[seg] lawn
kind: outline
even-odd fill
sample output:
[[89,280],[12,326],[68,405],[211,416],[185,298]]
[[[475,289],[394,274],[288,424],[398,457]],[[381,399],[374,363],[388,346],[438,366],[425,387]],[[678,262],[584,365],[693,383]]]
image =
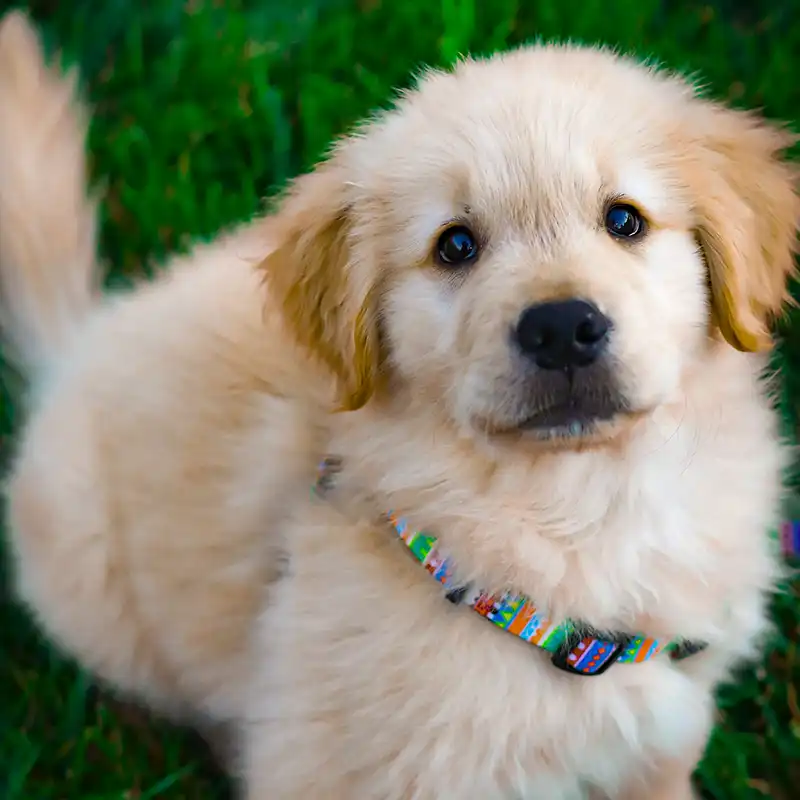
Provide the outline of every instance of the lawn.
[[[155,270],[166,255],[258,210],[266,196],[319,156],[330,139],[371,109],[384,104],[421,63],[447,64],[463,52],[484,53],[542,36],[608,42],[701,75],[713,94],[800,125],[800,0],[718,0],[700,3],[671,0],[456,0],[98,0],[38,0],[28,6],[43,25],[49,45],[80,64],[95,111],[91,142],[95,175],[106,189],[101,243],[113,286]],[[0,583],[0,800],[224,798],[228,790],[200,744],[187,732],[175,730],[113,699],[40,641],[23,613],[12,605]],[[800,780],[800,668],[797,657],[800,610],[797,582],[774,603],[779,632],[762,663],[746,671],[719,695],[720,722],[698,775],[706,797],[721,800],[796,797]],[[800,391],[800,326],[789,319],[782,327],[783,340],[778,359],[785,378],[784,408],[787,430],[794,430]],[[5,380],[0,408],[0,447],[7,456],[16,422],[13,381]]]

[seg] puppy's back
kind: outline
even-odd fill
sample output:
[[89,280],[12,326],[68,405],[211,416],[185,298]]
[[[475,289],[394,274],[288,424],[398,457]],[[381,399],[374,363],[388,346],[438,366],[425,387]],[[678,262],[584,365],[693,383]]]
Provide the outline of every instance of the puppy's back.
[[0,279],[6,332],[35,386],[35,401],[22,432],[6,487],[8,539],[15,568],[15,590],[47,634],[88,669],[121,690],[176,716],[225,720],[237,715],[247,668],[249,627],[259,610],[264,588],[279,567],[272,527],[295,488],[305,496],[314,471],[313,425],[308,425],[302,404],[284,400],[289,382],[304,387],[311,379],[282,335],[278,314],[265,311],[262,281],[255,268],[267,247],[258,222],[182,258],[157,279],[121,297],[101,299],[96,289],[94,208],[84,185],[86,113],[74,94],[74,79],[46,67],[35,35],[24,17],[14,14],[0,23]]

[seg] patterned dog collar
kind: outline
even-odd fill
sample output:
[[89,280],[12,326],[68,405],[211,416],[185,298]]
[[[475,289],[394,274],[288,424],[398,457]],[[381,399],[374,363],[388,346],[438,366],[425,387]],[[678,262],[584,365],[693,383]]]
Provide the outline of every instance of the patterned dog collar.
[[706,644],[680,640],[668,641],[658,640],[644,635],[600,634],[583,624],[571,621],[558,623],[551,620],[524,595],[507,592],[495,593],[457,584],[454,580],[450,561],[439,553],[436,538],[410,527],[405,519],[390,512],[386,516],[393,529],[412,555],[446,590],[446,597],[452,602],[468,606],[489,622],[531,644],[551,653],[551,661],[558,668],[569,673],[586,676],[600,675],[616,663],[643,663],[666,651],[674,659],[685,658],[705,648]]
[[779,537],[781,549],[784,555],[788,557],[796,557],[800,556],[800,522],[796,520],[784,520],[779,527]]
[[[568,673],[584,676],[600,675],[616,663],[633,664],[648,661],[665,652],[674,660],[686,658],[706,648],[706,643],[678,639],[670,641],[654,639],[643,634],[624,634],[600,633],[581,623],[572,621],[554,622],[525,595],[509,592],[491,592],[456,582],[452,562],[438,551],[436,537],[412,528],[404,518],[390,511],[385,515],[385,519],[412,555],[445,590],[445,596],[451,603],[465,605],[496,626],[550,653],[553,665]],[[320,464],[315,492],[322,497],[332,489],[335,475],[341,468],[341,462],[335,458],[327,458]],[[788,555],[800,554],[800,523],[786,522],[780,526],[781,549]]]

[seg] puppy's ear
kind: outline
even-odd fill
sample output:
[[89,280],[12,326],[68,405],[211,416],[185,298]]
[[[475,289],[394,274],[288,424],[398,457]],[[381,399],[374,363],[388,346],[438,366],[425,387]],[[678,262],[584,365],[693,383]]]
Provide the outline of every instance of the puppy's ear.
[[697,235],[708,265],[712,299],[713,321],[724,338],[739,351],[752,352],[768,350],[772,344],[770,324],[790,299],[787,282],[794,273],[800,206],[796,166],[785,160],[785,153],[797,137],[753,114],[704,103],[700,116],[701,131],[692,150],[699,155],[699,162],[691,158],[690,177],[696,199]]
[[273,249],[262,264],[269,290],[282,308],[286,323],[297,341],[332,370],[339,383],[343,410],[354,410],[363,406],[374,393],[379,365],[379,350],[373,265],[357,254],[354,245],[356,235],[344,172],[334,160],[297,179],[285,195],[276,215],[266,224]]

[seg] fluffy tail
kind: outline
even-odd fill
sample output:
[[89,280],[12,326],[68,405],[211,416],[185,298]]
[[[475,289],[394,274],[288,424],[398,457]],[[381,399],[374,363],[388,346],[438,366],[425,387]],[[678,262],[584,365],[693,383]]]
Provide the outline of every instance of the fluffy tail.
[[76,93],[76,75],[47,64],[36,32],[24,14],[12,11],[0,20],[0,327],[5,338],[5,351],[29,377],[33,377],[57,356],[95,304],[99,288],[96,254],[96,206],[87,192],[85,141],[89,114]]

